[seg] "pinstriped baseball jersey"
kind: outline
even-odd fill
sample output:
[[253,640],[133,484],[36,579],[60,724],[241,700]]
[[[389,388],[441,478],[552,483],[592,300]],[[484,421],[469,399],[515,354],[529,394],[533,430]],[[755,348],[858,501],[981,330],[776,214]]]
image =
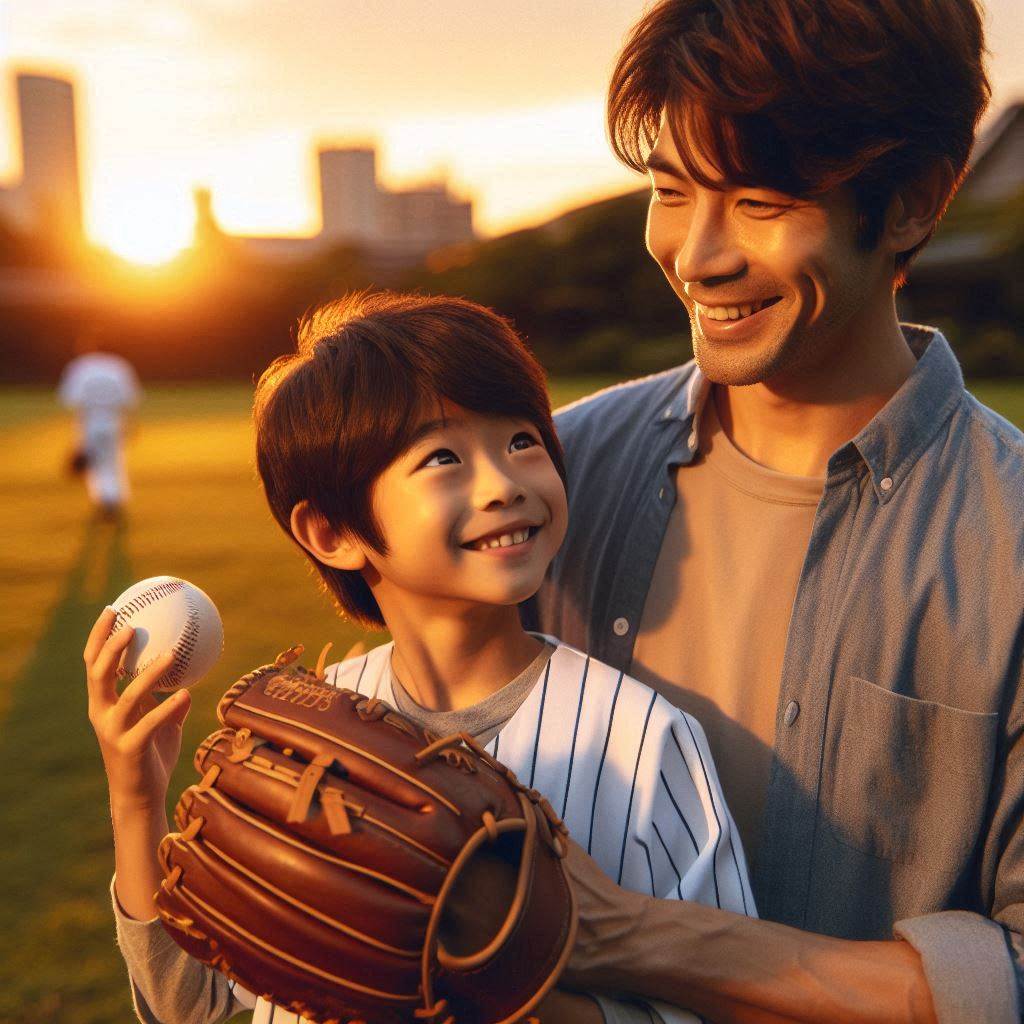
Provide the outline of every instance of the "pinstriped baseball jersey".
[[[486,747],[526,784],[539,790],[562,816],[574,839],[592,855],[601,868],[625,888],[662,898],[691,900],[754,916],[756,912],[739,837],[725,802],[701,725],[640,682],[549,636],[556,647],[542,675],[524,702]],[[390,666],[393,644],[387,643],[361,657],[329,666],[326,682],[395,704]],[[295,1024],[295,1015],[258,1000],[252,1024]],[[668,1024],[697,1021],[693,1014],[656,1002],[651,1003]]]

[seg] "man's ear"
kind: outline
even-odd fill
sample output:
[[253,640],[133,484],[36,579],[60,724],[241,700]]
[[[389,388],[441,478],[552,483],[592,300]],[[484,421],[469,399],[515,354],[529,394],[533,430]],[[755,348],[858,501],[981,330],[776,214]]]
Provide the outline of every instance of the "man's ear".
[[360,571],[366,566],[367,560],[361,546],[351,538],[347,532],[334,529],[321,514],[313,510],[308,501],[304,500],[293,506],[290,518],[291,533],[299,544],[323,564],[343,570]]
[[918,178],[904,186],[894,194],[887,211],[882,243],[891,253],[899,253],[912,249],[927,237],[944,209],[953,186],[952,171],[946,162],[940,160]]

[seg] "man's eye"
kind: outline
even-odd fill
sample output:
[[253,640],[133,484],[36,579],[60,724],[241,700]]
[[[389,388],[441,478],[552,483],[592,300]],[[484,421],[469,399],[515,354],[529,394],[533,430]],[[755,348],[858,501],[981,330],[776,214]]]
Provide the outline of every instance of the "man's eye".
[[652,186],[653,193],[658,202],[667,204],[678,202],[686,198],[683,194],[677,190],[664,187]]
[[431,454],[422,464],[423,468],[458,464],[460,459],[449,449],[439,449]]
[[520,432],[515,435],[510,443],[509,451],[521,451],[537,445],[538,443],[535,438],[526,432]]
[[787,208],[786,204],[750,198],[744,198],[740,200],[740,204],[757,213],[776,213],[781,212]]

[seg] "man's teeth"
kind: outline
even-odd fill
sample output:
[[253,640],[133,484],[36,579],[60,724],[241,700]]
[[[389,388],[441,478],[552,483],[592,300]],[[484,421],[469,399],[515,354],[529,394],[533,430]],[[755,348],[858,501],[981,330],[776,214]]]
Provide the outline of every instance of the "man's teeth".
[[520,530],[498,536],[481,540],[474,545],[474,549],[479,550],[485,550],[491,548],[514,546],[523,543],[529,539],[529,529]]
[[698,304],[698,308],[701,314],[708,319],[719,321],[736,320],[741,319],[761,310],[773,300],[765,299],[751,304],[736,306],[706,306]]

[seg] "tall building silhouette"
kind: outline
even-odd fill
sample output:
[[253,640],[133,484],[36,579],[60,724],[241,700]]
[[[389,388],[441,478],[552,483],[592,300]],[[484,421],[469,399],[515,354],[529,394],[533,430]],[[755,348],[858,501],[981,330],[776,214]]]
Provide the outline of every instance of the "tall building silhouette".
[[392,191],[381,188],[376,181],[376,152],[371,147],[323,148],[318,153],[322,221],[321,238],[323,242],[358,244],[389,254],[400,262],[405,255],[415,260],[437,247],[473,240],[472,203],[455,200],[444,183],[429,184],[421,187]]
[[12,187],[3,189],[0,195],[0,212],[25,230],[75,239],[82,235],[82,213],[74,91],[71,82],[50,76],[22,73],[17,76],[16,83],[22,171],[21,179]]
[[366,243],[374,240],[377,234],[377,207],[376,154],[373,148],[355,147],[340,149],[323,149],[318,152],[322,225],[321,234],[325,241]]
[[[430,252],[447,246],[474,240],[471,202],[455,199],[444,182],[394,191],[380,187],[376,174],[376,150],[370,147],[323,148],[317,151],[322,225],[319,235],[303,237],[238,237],[238,241],[252,254],[274,261],[291,262],[313,258],[333,248],[346,245],[358,247],[372,266],[396,271],[424,259]],[[209,192],[201,190],[197,193],[196,245],[201,245],[212,215]]]

